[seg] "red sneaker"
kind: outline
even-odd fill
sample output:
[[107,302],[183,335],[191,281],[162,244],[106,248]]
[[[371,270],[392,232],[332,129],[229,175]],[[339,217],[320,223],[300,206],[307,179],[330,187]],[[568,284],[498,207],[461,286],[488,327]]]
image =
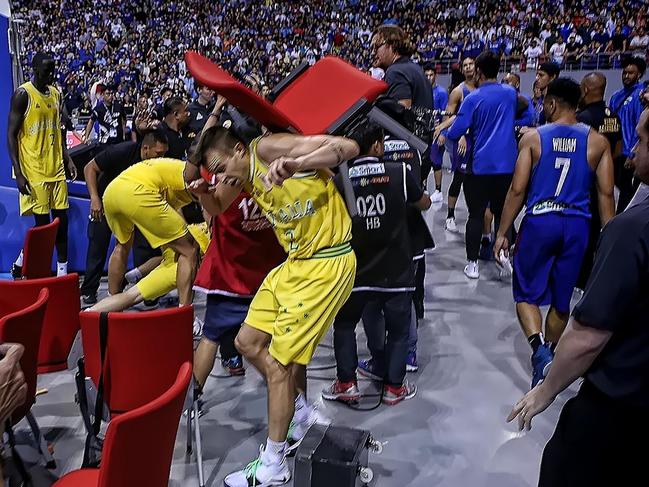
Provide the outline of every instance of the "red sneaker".
[[416,395],[417,389],[414,384],[410,384],[406,380],[400,387],[385,385],[383,396],[382,400],[384,404],[389,405],[394,405],[406,399],[410,399]]
[[323,399],[328,400],[355,401],[360,399],[361,395],[357,387],[356,381],[346,382],[342,382],[336,379],[331,385],[322,391],[322,395]]

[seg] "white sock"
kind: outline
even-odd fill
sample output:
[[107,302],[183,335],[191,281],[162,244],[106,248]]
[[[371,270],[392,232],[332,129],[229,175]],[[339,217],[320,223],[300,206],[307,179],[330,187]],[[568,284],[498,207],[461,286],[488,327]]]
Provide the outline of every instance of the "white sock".
[[262,453],[262,459],[263,463],[267,465],[272,464],[279,464],[282,462],[286,448],[286,441],[280,442],[276,442],[268,438],[265,449]]
[[303,394],[299,393],[295,400],[295,411],[293,421],[296,425],[307,421],[309,417],[310,413],[310,409],[308,404]]
[[482,239],[485,239],[491,242],[491,233],[485,234],[483,232],[482,237]]
[[68,271],[67,270],[68,262],[57,262],[57,277],[67,275]]
[[16,266],[21,267],[22,267],[23,263],[23,250],[21,250],[19,255],[15,262]]
[[136,283],[143,277],[141,272],[140,272],[139,268],[136,267],[125,274],[125,278],[130,284],[134,284]]

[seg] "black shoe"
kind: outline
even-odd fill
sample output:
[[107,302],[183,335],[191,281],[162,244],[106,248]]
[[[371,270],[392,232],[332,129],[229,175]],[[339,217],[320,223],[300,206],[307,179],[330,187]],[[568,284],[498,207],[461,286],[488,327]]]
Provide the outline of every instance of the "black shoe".
[[84,305],[91,306],[97,303],[97,294],[95,293],[96,294],[82,295],[82,301]]
[[11,273],[12,278],[17,279],[22,279],[22,266],[18,266],[16,263],[12,264]]

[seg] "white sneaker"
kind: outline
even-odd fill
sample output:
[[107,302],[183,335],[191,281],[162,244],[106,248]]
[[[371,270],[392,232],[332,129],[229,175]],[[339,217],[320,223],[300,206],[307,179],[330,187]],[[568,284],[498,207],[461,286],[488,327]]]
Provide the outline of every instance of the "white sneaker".
[[464,273],[468,278],[473,279],[478,279],[479,277],[479,266],[477,261],[469,261],[465,267],[464,269]]
[[260,449],[260,454],[258,458],[250,463],[243,469],[232,473],[225,477],[224,484],[227,487],[248,487],[252,486],[259,487],[266,487],[284,485],[291,479],[291,473],[285,458],[278,464],[266,464],[263,460],[263,445]]
[[449,232],[457,232],[457,226],[454,217],[450,217],[446,219],[445,226],[445,230]]
[[504,252],[505,251],[501,250],[499,256],[499,261],[502,267],[501,266],[500,278],[511,277],[513,274],[513,267],[511,262],[509,258],[505,256]]
[[331,419],[324,415],[315,404],[310,404],[307,406],[309,409],[309,415],[306,421],[301,424],[297,424],[292,420],[289,426],[287,441],[288,446],[286,452],[286,456],[291,456],[297,449],[306,435],[306,434],[312,425],[317,424],[326,426],[331,424]]
[[435,190],[431,196],[431,202],[434,203],[441,203],[443,200],[443,193],[439,190]]
[[193,323],[193,334],[194,338],[202,337],[201,336],[204,323],[203,322],[200,318],[196,317],[195,316]]

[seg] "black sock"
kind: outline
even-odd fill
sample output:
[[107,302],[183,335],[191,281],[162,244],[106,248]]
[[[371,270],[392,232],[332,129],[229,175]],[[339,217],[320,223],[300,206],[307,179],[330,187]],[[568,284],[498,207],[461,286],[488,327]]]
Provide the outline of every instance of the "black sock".
[[543,341],[540,333],[536,333],[528,337],[528,342],[532,348],[534,354],[538,349],[543,343]]
[[436,183],[436,191],[440,191],[441,193],[441,188],[442,188],[441,184],[437,185]]
[[455,218],[455,208],[453,208],[449,207],[448,210],[447,214],[447,218]]

